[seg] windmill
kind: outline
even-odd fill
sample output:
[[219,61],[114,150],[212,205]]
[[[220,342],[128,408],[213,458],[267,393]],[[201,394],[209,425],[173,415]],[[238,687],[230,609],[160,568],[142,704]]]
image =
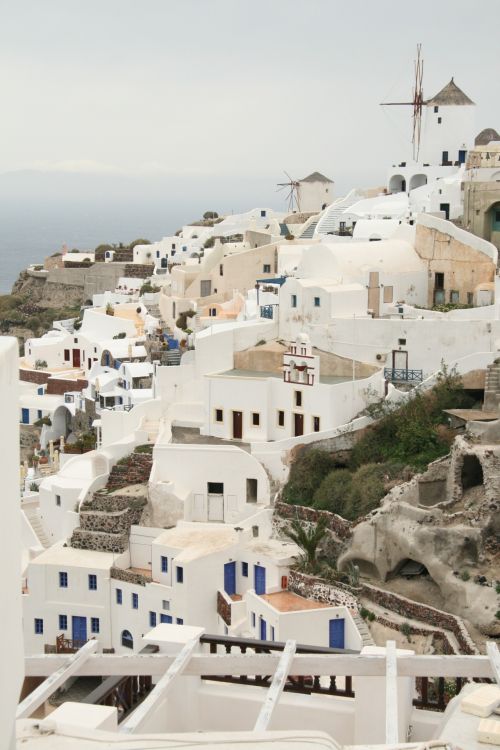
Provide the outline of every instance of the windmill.
[[412,119],[412,133],[413,155],[413,160],[418,162],[421,138],[422,109],[424,104],[423,91],[423,76],[424,62],[421,56],[421,44],[417,44],[417,55],[414,64],[414,73],[415,73],[413,90],[411,102],[383,102],[380,106],[410,106],[413,108]]
[[284,169],[284,172],[287,177],[289,181],[284,183],[277,183],[278,190],[275,192],[280,192],[288,188],[288,192],[286,196],[286,200],[288,201],[288,208],[289,212],[294,212],[294,203],[298,211],[300,211],[299,190],[300,183],[292,178]]

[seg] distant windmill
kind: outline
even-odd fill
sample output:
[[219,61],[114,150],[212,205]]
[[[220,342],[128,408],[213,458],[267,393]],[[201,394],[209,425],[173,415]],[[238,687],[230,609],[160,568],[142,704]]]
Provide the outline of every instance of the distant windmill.
[[292,178],[288,173],[284,170],[285,175],[287,176],[289,181],[284,183],[277,183],[278,189],[276,192],[280,192],[288,188],[288,192],[286,196],[286,200],[288,201],[288,208],[289,212],[293,212],[294,208],[294,204],[296,206],[298,211],[300,211],[299,193],[299,189],[300,183]]

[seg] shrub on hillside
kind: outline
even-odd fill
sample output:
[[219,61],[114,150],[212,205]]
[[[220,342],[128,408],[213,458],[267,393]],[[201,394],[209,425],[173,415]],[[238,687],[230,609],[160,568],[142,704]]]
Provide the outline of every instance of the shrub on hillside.
[[288,482],[284,488],[283,493],[284,500],[289,503],[309,506],[312,505],[314,494],[324,478],[331,472],[335,465],[334,461],[328,453],[318,450],[310,450],[301,455],[299,459],[295,461],[291,468]]
[[338,469],[329,472],[324,478],[314,494],[314,507],[319,510],[324,510],[344,516],[346,504],[346,500],[350,493],[352,488],[352,473],[347,469]]

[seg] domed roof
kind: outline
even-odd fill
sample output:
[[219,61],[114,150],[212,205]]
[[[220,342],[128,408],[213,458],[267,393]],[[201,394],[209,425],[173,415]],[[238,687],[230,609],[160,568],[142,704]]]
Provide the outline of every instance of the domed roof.
[[442,105],[440,106],[461,105],[474,105],[474,103],[455,83],[453,77],[450,82],[432,98],[426,101],[426,105],[431,106]]
[[486,128],[481,131],[476,137],[474,142],[475,146],[481,146],[488,145],[492,141],[500,141],[500,136],[495,129],[491,128]]

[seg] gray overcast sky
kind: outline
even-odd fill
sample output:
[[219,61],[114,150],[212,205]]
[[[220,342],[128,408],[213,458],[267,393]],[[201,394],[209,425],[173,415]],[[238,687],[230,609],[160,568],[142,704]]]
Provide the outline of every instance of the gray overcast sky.
[[425,62],[424,94],[432,95],[454,75],[457,83],[477,104],[477,127],[500,127],[498,0],[322,0],[2,0],[0,24],[0,85],[2,109],[0,124],[0,172],[31,169],[100,173],[211,176],[216,179],[265,177],[278,182],[285,168],[296,178],[319,168],[344,188],[383,182],[388,163],[405,155],[405,136],[409,141],[410,125],[405,126],[402,112],[385,113],[377,104],[388,97],[409,97],[412,81],[412,68],[416,43],[422,42]]

